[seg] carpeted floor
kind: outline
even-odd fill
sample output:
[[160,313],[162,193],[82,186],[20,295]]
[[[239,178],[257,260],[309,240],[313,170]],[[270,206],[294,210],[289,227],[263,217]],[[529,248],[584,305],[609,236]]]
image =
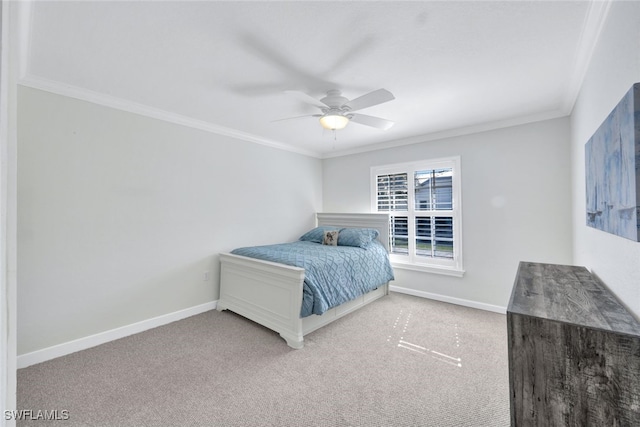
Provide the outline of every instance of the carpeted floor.
[[225,426],[486,426],[509,426],[508,372],[505,316],[396,293],[391,294],[305,337],[305,347],[300,350],[291,350],[277,334],[233,313],[212,311],[90,349],[26,368],[18,371],[18,409],[56,411],[61,421],[18,421],[18,426]]

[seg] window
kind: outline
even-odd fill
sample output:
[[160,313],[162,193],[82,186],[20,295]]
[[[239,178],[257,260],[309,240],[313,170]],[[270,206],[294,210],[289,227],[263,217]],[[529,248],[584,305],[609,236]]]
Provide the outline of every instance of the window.
[[460,184],[460,157],[449,158],[371,167],[372,212],[390,212],[390,255],[394,266],[459,276],[463,276]]

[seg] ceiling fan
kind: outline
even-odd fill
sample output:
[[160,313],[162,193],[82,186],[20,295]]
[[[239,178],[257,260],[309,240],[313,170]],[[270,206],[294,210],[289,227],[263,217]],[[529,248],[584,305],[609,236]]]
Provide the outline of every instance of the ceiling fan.
[[392,127],[394,123],[393,121],[353,112],[384,103],[395,99],[392,93],[385,89],[379,89],[366,94],[352,100],[345,98],[340,91],[335,90],[329,90],[324,98],[318,100],[303,92],[297,91],[285,91],[285,93],[292,95],[304,102],[320,108],[322,114],[293,117],[291,119],[303,117],[319,117],[321,125],[326,129],[331,130],[339,130],[344,128],[351,121],[380,129],[386,130]]

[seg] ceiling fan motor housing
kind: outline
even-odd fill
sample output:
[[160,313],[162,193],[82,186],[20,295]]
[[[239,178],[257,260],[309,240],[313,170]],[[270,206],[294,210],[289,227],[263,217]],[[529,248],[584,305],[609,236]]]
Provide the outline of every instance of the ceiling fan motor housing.
[[[320,101],[328,106],[333,109],[337,109],[341,110],[340,106],[341,107],[350,100],[342,96],[340,90],[329,90],[326,97],[322,98]],[[344,109],[348,110],[349,108],[345,106]]]

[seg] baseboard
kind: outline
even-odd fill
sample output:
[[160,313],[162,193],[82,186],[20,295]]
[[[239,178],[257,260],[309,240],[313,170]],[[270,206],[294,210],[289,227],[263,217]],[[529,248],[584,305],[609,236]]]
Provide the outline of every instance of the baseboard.
[[454,304],[503,314],[506,314],[506,307],[498,306],[465,299],[458,298],[437,294],[417,290],[395,286],[389,286],[389,291],[407,294],[420,297]]
[[122,338],[189,317],[211,310],[216,309],[217,301],[213,301],[207,303],[174,312],[149,319],[114,329],[64,343],[32,352],[17,356],[17,369],[24,368],[39,363],[93,347],[118,339]]
[[[153,318],[93,335],[43,349],[17,356],[17,368],[19,369],[96,346],[157,327],[211,310],[216,309],[217,301],[207,303]],[[504,314],[506,313],[506,307],[497,306],[464,299],[437,294],[406,288],[390,285],[389,290],[391,291],[468,307]]]

